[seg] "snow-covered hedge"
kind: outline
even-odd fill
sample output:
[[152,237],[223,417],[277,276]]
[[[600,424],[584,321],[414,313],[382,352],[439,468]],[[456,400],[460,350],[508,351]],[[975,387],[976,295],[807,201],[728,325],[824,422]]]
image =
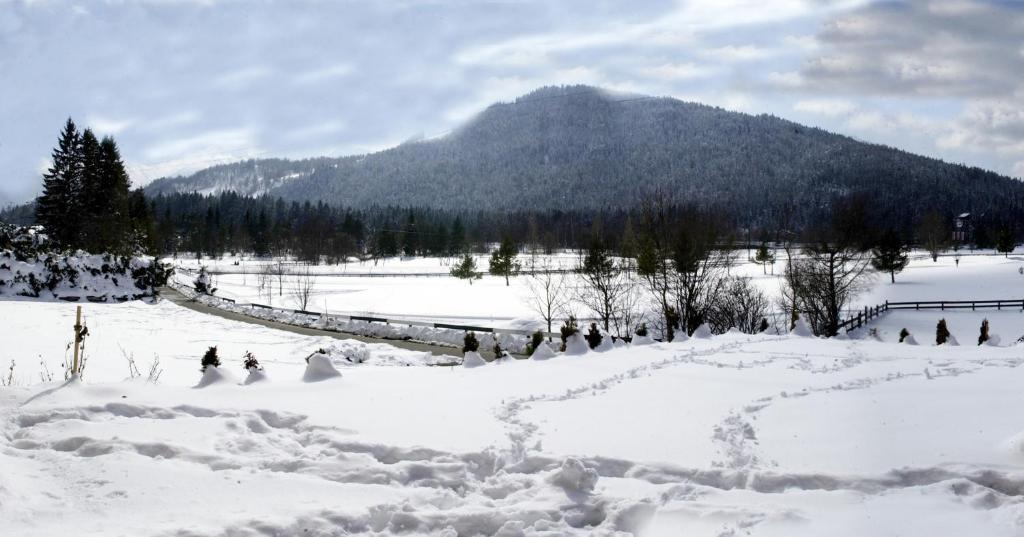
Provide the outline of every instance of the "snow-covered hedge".
[[28,297],[53,298],[76,301],[83,298],[93,301],[121,301],[152,296],[155,288],[165,284],[172,269],[150,257],[131,257],[106,254],[89,254],[80,250],[73,253],[63,253],[52,250],[45,236],[37,226],[29,228],[0,224],[0,295],[14,295]]

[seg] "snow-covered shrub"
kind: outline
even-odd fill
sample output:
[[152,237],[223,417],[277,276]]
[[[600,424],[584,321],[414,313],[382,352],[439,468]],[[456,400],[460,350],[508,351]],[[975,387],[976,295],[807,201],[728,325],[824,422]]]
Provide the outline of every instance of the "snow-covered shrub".
[[205,372],[210,365],[215,368],[221,365],[217,352],[217,346],[210,346],[201,359],[201,371]]
[[982,322],[980,328],[980,333],[978,339],[978,346],[985,344],[990,338],[989,333],[989,322],[986,317]]
[[487,363],[484,359],[478,352],[474,351],[466,351],[462,363],[463,367],[469,368],[473,368],[483,366]]
[[544,340],[544,336],[542,331],[538,329],[538,330],[531,334],[531,339],[527,344],[524,352],[528,355],[532,355],[536,349],[543,345]]
[[951,335],[947,327],[945,319],[943,318],[938,321],[936,331],[936,344],[941,345],[947,343]]
[[500,342],[495,340],[493,345],[492,350],[495,355],[495,360],[499,359],[507,354],[501,347]]
[[575,335],[579,332],[575,316],[570,316],[563,324],[560,328],[561,339],[562,343],[561,347],[561,351],[566,351],[568,341],[571,336]]
[[566,341],[564,351],[566,355],[581,355],[586,354],[589,350],[589,346],[582,334],[577,332],[569,336]]
[[905,339],[909,336],[910,336],[910,332],[904,327],[905,328],[902,328],[899,334],[899,343],[903,343]]
[[700,339],[704,339],[711,338],[713,334],[710,326],[706,323],[702,323],[693,331],[692,337]]
[[813,331],[805,320],[803,316],[797,316],[795,320],[790,334],[800,337],[813,337],[814,335]]
[[253,353],[247,351],[243,356],[243,369],[248,371],[257,370],[261,370],[263,369],[258,360]]
[[646,326],[646,323],[641,323],[635,332],[635,335],[645,337],[648,335],[648,330]]
[[201,267],[197,276],[193,283],[196,293],[210,295],[214,294],[216,290],[213,286],[212,278],[208,273],[206,267]]
[[313,353],[306,358],[307,365],[303,377],[303,382],[317,382],[333,378],[340,377],[341,373],[335,368],[329,357],[324,349],[318,349],[318,351]]
[[599,329],[595,323],[591,323],[586,336],[584,336],[590,348],[593,349],[597,348],[601,343],[603,337]]
[[556,357],[555,351],[547,344],[542,342],[536,346],[530,356],[531,359],[536,360],[545,360]]
[[462,350],[464,353],[471,352],[477,352],[479,348],[479,342],[474,332],[470,331],[465,334],[463,341],[463,345]]

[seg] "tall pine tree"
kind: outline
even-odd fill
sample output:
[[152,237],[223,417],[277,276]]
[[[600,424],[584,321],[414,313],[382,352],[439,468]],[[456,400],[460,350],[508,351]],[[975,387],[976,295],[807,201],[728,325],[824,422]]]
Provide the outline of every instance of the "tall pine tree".
[[53,241],[62,247],[73,248],[78,247],[79,222],[81,213],[80,194],[83,168],[81,138],[73,121],[69,117],[59,138],[58,145],[52,152],[52,164],[43,177],[43,191],[36,204],[36,219]]

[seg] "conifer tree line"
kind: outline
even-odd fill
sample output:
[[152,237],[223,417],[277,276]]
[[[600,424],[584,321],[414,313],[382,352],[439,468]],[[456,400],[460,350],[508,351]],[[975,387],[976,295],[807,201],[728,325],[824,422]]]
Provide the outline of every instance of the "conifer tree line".
[[43,190],[35,205],[35,219],[57,246],[70,250],[80,249],[94,253],[114,253],[124,255],[150,250],[150,238],[152,226],[148,203],[141,190],[130,191],[130,180],[116,143],[112,137],[106,136],[100,139],[88,128],[80,131],[70,117],[60,134],[57,146],[53,149],[51,165],[43,176]]

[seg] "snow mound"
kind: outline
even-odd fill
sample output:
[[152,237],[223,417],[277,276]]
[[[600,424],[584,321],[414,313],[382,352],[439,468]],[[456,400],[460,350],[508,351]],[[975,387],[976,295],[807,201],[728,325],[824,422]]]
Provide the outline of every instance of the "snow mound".
[[517,360],[507,353],[503,353],[501,356],[496,356],[494,360],[490,363],[499,365],[502,364],[507,364],[512,363]]
[[308,358],[306,369],[303,376],[303,382],[317,382],[341,376],[341,374],[334,366],[327,354],[315,353]]
[[587,468],[580,460],[573,458],[567,458],[559,469],[554,471],[549,479],[551,483],[562,488],[568,493],[588,494],[592,493],[596,485],[598,478],[598,474],[596,470],[592,468]]
[[797,319],[793,328],[790,332],[790,334],[800,337],[812,337],[814,336],[813,332],[803,317],[804,316],[797,317]]
[[556,357],[556,353],[546,342],[542,342],[534,351],[531,355],[530,358],[534,360],[545,360]]
[[945,344],[949,346],[958,346],[960,345],[957,339],[951,333],[948,337],[947,341]]
[[628,344],[625,340],[621,338],[617,338],[613,343],[614,348],[621,348],[626,347],[629,345]]
[[589,352],[589,346],[588,344],[581,334],[577,333],[569,337],[566,342],[566,346],[565,355],[582,355]]
[[243,382],[244,385],[248,385],[260,382],[263,382],[268,380],[266,373],[262,369],[254,368],[248,368],[248,375]]
[[919,345],[919,344],[916,339],[911,333],[904,338],[903,343],[907,345],[911,345],[915,346]]
[[194,388],[204,388],[216,384],[230,383],[231,384],[235,383],[235,381],[228,372],[214,366],[207,366],[198,384],[195,385]]
[[643,345],[649,345],[654,343],[654,339],[648,335],[640,336],[642,335],[634,335],[630,344],[634,346]]
[[684,329],[680,329],[675,332],[673,342],[679,343],[689,341],[690,337]]
[[605,335],[602,340],[594,350],[599,352],[603,352],[608,351],[614,349],[616,345],[614,343],[611,336]]
[[470,351],[465,353],[462,363],[463,367],[469,368],[473,368],[483,366],[487,364],[483,357],[476,351]]
[[700,339],[707,339],[712,337],[712,332],[709,326],[705,323],[703,323],[694,330],[692,337]]
[[1000,346],[1001,341],[1001,337],[996,334],[991,334],[988,339],[985,343],[985,345],[992,346],[996,346],[996,347]]

